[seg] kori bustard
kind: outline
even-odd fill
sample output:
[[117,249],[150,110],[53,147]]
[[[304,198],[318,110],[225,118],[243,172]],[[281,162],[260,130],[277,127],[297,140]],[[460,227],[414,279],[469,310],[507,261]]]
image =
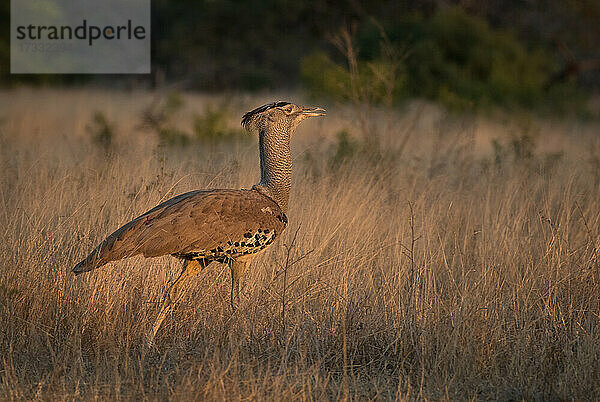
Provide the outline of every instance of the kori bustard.
[[83,260],[72,269],[76,275],[95,269],[113,261],[141,254],[145,257],[171,255],[183,261],[182,272],[165,293],[149,339],[151,343],[163,320],[172,308],[175,296],[186,280],[214,261],[229,264],[232,280],[230,300],[234,309],[234,293],[239,303],[239,281],[254,257],[271,244],[280,236],[287,224],[287,212],[291,180],[292,163],[290,149],[290,139],[298,124],[306,118],[325,115],[325,110],[317,107],[303,107],[287,102],[280,101],[263,105],[245,114],[242,119],[242,125],[249,131],[259,133],[261,181],[249,190],[221,189],[192,191],[172,198],[122,226],[104,240]]

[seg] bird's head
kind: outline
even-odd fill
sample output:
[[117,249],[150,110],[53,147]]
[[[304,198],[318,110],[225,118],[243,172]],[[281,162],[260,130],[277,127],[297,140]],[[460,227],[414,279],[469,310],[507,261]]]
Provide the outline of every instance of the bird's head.
[[279,101],[263,105],[245,114],[242,119],[242,124],[247,130],[252,131],[257,130],[259,131],[264,130],[268,131],[272,129],[277,131],[284,130],[291,133],[297,127],[300,122],[309,117],[323,116],[327,113],[324,109],[317,107],[306,107],[283,101]]

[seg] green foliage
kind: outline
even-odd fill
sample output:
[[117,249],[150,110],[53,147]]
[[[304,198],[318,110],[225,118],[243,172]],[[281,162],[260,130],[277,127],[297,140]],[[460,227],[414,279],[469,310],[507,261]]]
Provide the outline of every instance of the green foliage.
[[[347,129],[343,129],[336,133],[336,141],[323,151],[326,153],[320,158],[327,161],[327,167],[331,173],[336,173],[343,167],[348,165],[361,164],[373,167],[377,166],[381,167],[392,166],[396,163],[399,155],[397,149],[387,149],[383,148],[377,137],[353,137]],[[310,155],[304,162],[311,163],[313,155]]]
[[175,118],[177,114],[184,106],[184,101],[180,94],[171,91],[163,101],[159,99],[147,107],[142,113],[142,122],[141,127],[155,133],[158,137],[161,145],[179,145],[181,146],[189,144],[190,140],[189,136],[175,125]]
[[107,153],[109,153],[113,145],[114,135],[114,125],[110,122],[103,112],[97,110],[93,115],[91,123],[86,126],[86,130],[91,136],[93,143],[102,148]]
[[[408,53],[402,64],[393,95],[396,102],[406,96],[424,97],[439,101],[454,111],[490,105],[516,105],[531,107],[545,100],[547,96],[544,86],[557,68],[552,58],[540,48],[528,49],[511,33],[504,30],[491,28],[483,19],[468,15],[460,7],[438,12],[428,19],[414,14],[390,25],[388,32],[391,45],[400,53],[405,47]],[[301,61],[301,75],[304,82],[313,95],[320,96],[327,94],[337,99],[344,100],[348,98],[351,70],[342,62],[335,62],[326,53],[312,53]],[[374,66],[390,67],[385,63],[385,52],[381,42],[376,39],[382,34],[370,24],[355,34],[354,41],[359,48],[357,64],[361,79],[356,83],[360,87],[369,87],[381,91],[373,74]]]
[[247,138],[242,129],[232,129],[229,127],[227,118],[229,115],[229,111],[227,107],[223,105],[215,109],[209,105],[205,109],[203,114],[195,116],[193,126],[194,136],[196,140],[204,142],[209,142],[213,143],[223,141],[228,141],[236,139],[243,139]]
[[180,93],[176,92],[170,92],[167,96],[164,107],[165,109],[165,113],[170,114],[168,115],[174,114],[178,111],[183,108],[185,103]]
[[333,150],[332,155],[330,159],[330,167],[337,168],[350,159],[355,157],[360,149],[360,145],[357,140],[354,140],[345,128],[336,134],[336,138],[337,142],[333,146]]
[[590,111],[588,103],[588,94],[582,89],[572,83],[565,82],[554,85],[547,90],[547,95],[544,99],[544,104],[541,105],[543,110],[551,114],[571,114],[576,115],[580,118],[585,119],[589,118],[596,119],[600,117],[600,115],[595,115]]
[[191,134],[178,127],[181,119],[181,112],[186,104],[179,93],[174,92],[167,95],[164,100],[155,101],[144,110],[142,117],[142,126],[158,136],[161,145],[174,146],[185,146],[194,143],[214,144],[219,142],[247,138],[244,134],[243,130],[230,128],[228,123],[229,109],[223,104],[214,108],[210,105],[206,107],[203,113],[195,115],[192,122],[193,130]]
[[[430,74],[421,77],[428,82],[426,86],[436,88],[435,80],[441,82],[449,93],[455,94],[457,98],[484,104],[510,104],[515,102],[522,105],[531,106],[543,96],[543,87],[555,68],[549,56],[539,49],[528,50],[510,32],[491,29],[484,20],[466,14],[462,9],[458,8],[436,14],[429,23],[429,34],[437,48],[434,52],[440,56],[436,61],[442,63],[429,70],[436,71],[439,75]],[[414,68],[416,64],[426,64],[430,58],[421,52],[409,60],[409,69]],[[413,91],[418,93],[419,87],[413,87]],[[443,102],[448,96],[440,98]]]
[[174,127],[170,126],[161,127],[157,132],[161,145],[167,145],[171,146],[175,145],[182,146],[190,144],[190,138],[186,132]]
[[536,153],[537,139],[539,135],[539,131],[532,124],[529,120],[523,120],[519,126],[519,130],[511,132],[505,139],[501,140],[496,138],[492,140],[492,144],[494,156],[494,162],[497,167],[503,167],[505,163],[516,164],[531,163]]
[[[356,103],[389,104],[392,100],[404,97],[406,77],[399,52],[393,52],[371,60],[364,60],[358,59],[349,47],[344,48],[346,60],[344,64],[334,62],[325,52],[317,51],[304,58],[301,62],[301,76],[312,96],[336,99],[342,101],[351,101]],[[350,42],[339,46],[352,46]],[[385,37],[377,39],[383,41]]]
[[350,89],[350,74],[347,69],[333,62],[325,52],[317,51],[302,59],[301,64],[301,76],[310,92],[313,97],[328,97],[340,100],[348,100],[348,93]]

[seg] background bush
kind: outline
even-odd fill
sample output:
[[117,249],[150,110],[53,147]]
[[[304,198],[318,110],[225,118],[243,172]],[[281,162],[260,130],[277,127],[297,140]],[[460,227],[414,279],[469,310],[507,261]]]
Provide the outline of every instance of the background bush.
[[[498,104],[506,106],[516,104],[530,107],[540,103],[547,95],[546,86],[552,75],[559,69],[557,62],[541,47],[526,47],[509,31],[491,28],[487,22],[481,18],[469,15],[459,7],[437,12],[430,19],[414,13],[385,28],[391,44],[397,51],[405,53],[403,71],[397,78],[400,83],[394,92],[394,100],[398,101],[408,96],[426,98],[439,101],[452,109],[462,109],[477,105],[487,105]],[[333,52],[331,56],[319,50],[303,59],[301,71],[303,82],[314,96],[328,96],[343,100],[348,91],[349,73],[346,61]],[[373,85],[372,75],[366,67],[369,63],[384,63],[381,48],[381,30],[373,22],[357,29],[354,38],[358,53],[361,85]]]

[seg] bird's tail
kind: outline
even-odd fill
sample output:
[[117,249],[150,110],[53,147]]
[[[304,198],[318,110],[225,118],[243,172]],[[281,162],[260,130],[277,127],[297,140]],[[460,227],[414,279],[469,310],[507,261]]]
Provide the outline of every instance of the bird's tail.
[[134,230],[134,235],[136,228],[141,219],[135,219],[118,229],[101,242],[86,258],[78,263],[71,271],[77,275],[96,269],[110,262],[133,256],[142,253],[141,248],[137,245],[142,244],[135,235],[132,237],[129,231]]

